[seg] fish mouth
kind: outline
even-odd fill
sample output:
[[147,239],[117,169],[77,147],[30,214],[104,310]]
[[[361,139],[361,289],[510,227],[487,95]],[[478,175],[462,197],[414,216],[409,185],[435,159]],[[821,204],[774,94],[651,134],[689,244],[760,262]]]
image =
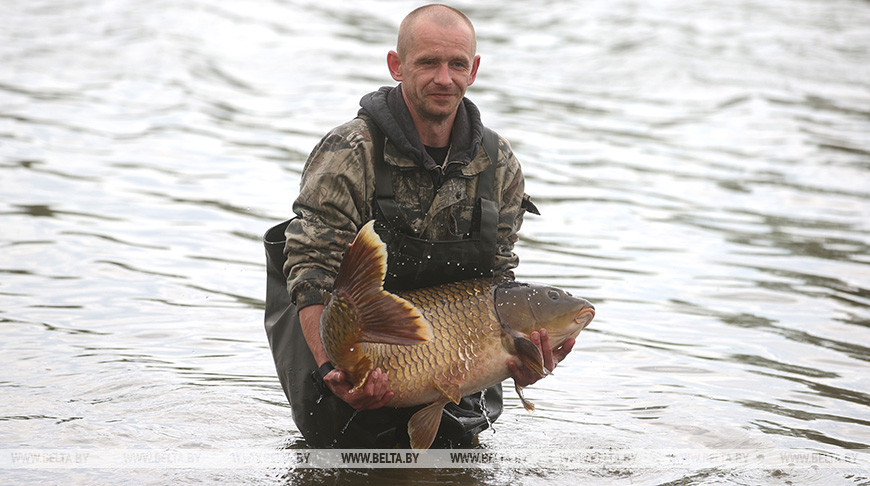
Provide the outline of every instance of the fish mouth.
[[593,306],[589,305],[580,310],[574,318],[574,322],[579,326],[581,330],[585,328],[593,319],[595,315],[595,311]]

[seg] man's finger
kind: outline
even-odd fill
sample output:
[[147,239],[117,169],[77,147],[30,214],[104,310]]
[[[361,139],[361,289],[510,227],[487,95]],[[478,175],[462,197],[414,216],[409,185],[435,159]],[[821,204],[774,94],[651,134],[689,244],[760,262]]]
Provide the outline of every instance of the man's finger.
[[539,347],[541,346],[541,336],[539,331],[532,331],[530,334],[530,339],[533,343],[534,344]]
[[378,367],[373,373],[369,380],[371,384],[371,395],[376,401],[380,401],[387,390],[386,381],[386,374]]
[[507,365],[515,382],[521,387],[528,386],[535,383],[540,377],[534,372],[525,367],[521,368],[513,361],[508,361]]
[[509,361],[508,360],[507,365],[511,374],[511,376],[516,377],[518,376],[520,372],[517,365],[514,361]]
[[381,399],[374,403],[372,407],[370,408],[380,408],[387,405],[387,403],[391,400],[395,393],[391,391],[387,391],[383,396]]
[[335,369],[328,373],[324,376],[323,380],[327,382],[336,384],[343,381],[344,377],[342,371]]
[[545,368],[550,371],[554,370],[555,364],[553,357],[553,354],[549,339],[548,333],[546,329],[541,329],[539,332],[540,348],[541,350]]
[[364,396],[359,400],[358,409],[373,409],[382,407],[392,398],[393,393],[388,390],[388,384],[387,375],[380,368],[376,368],[369,376],[362,390]]

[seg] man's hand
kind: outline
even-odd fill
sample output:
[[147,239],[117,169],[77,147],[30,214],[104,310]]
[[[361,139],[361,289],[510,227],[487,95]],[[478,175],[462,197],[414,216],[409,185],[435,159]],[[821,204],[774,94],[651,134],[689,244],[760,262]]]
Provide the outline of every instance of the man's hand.
[[380,408],[386,405],[393,396],[395,392],[389,391],[387,375],[379,368],[375,368],[371,373],[362,387],[355,391],[351,391],[354,385],[349,381],[344,373],[339,370],[333,370],[324,377],[323,381],[337,397],[348,403],[351,407],[357,410],[363,410]]
[[[560,346],[553,350],[550,345],[548,333],[546,329],[542,329],[539,331],[535,331],[530,334],[530,339],[541,351],[545,369],[552,372],[557,364],[565,358],[571,351],[575,343],[575,339],[568,339]],[[509,360],[507,364],[515,383],[520,387],[524,387],[533,384],[543,377],[526,367],[520,368],[515,361]]]
[[[373,409],[383,407],[393,397],[394,393],[388,390],[387,375],[379,368],[372,371],[365,383],[360,389],[352,392],[353,384],[349,382],[345,374],[338,370],[332,370],[322,379],[326,385],[334,394],[357,410]],[[324,310],[324,305],[311,305],[299,310],[300,323],[307,343],[317,364],[321,365],[329,360],[320,341],[319,326],[321,315]]]

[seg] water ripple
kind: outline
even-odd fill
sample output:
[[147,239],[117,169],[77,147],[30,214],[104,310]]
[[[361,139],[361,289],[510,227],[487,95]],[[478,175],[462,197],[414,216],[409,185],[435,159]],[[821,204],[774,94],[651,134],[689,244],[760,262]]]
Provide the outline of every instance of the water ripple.
[[[545,437],[557,447],[582,447],[639,450],[662,448],[820,451],[832,455],[870,446],[868,363],[870,318],[870,191],[867,187],[870,147],[870,3],[845,0],[823,3],[813,0],[551,2],[546,6],[485,0],[458,3],[475,20],[483,64],[470,93],[487,123],[511,141],[542,217],[527,215],[519,243],[518,279],[556,284],[594,301],[599,315],[555,374],[526,391],[539,410],[528,418],[517,398],[507,395],[505,417],[480,439],[483,450],[517,450]],[[354,116],[361,95],[391,81],[383,62],[399,21],[414,6],[404,1],[343,4],[305,0],[103,2],[13,1],[0,17],[0,250],[4,373],[1,417],[6,447],[260,448],[302,443],[275,375],[262,327],[264,283],[261,235],[269,225],[289,216],[307,154],[326,131]],[[433,482],[506,484],[594,480],[647,482],[860,483],[868,477],[839,470],[782,468],[774,471],[726,466],[656,474],[630,469],[430,475]],[[148,481],[251,480],[252,475],[148,472]],[[84,482],[116,482],[108,470],[72,475]],[[352,482],[381,484],[386,476],[371,472],[350,475]],[[37,482],[47,477],[24,472],[15,479]]]

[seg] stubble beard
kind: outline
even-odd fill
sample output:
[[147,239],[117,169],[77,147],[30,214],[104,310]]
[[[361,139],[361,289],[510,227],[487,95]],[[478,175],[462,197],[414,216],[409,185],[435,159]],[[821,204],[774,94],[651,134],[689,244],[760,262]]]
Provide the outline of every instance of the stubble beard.
[[427,102],[422,103],[420,113],[421,117],[430,122],[436,124],[441,124],[447,121],[456,114],[458,107],[461,102],[461,98],[457,100],[452,99],[449,105],[445,106],[432,100],[426,100]]

